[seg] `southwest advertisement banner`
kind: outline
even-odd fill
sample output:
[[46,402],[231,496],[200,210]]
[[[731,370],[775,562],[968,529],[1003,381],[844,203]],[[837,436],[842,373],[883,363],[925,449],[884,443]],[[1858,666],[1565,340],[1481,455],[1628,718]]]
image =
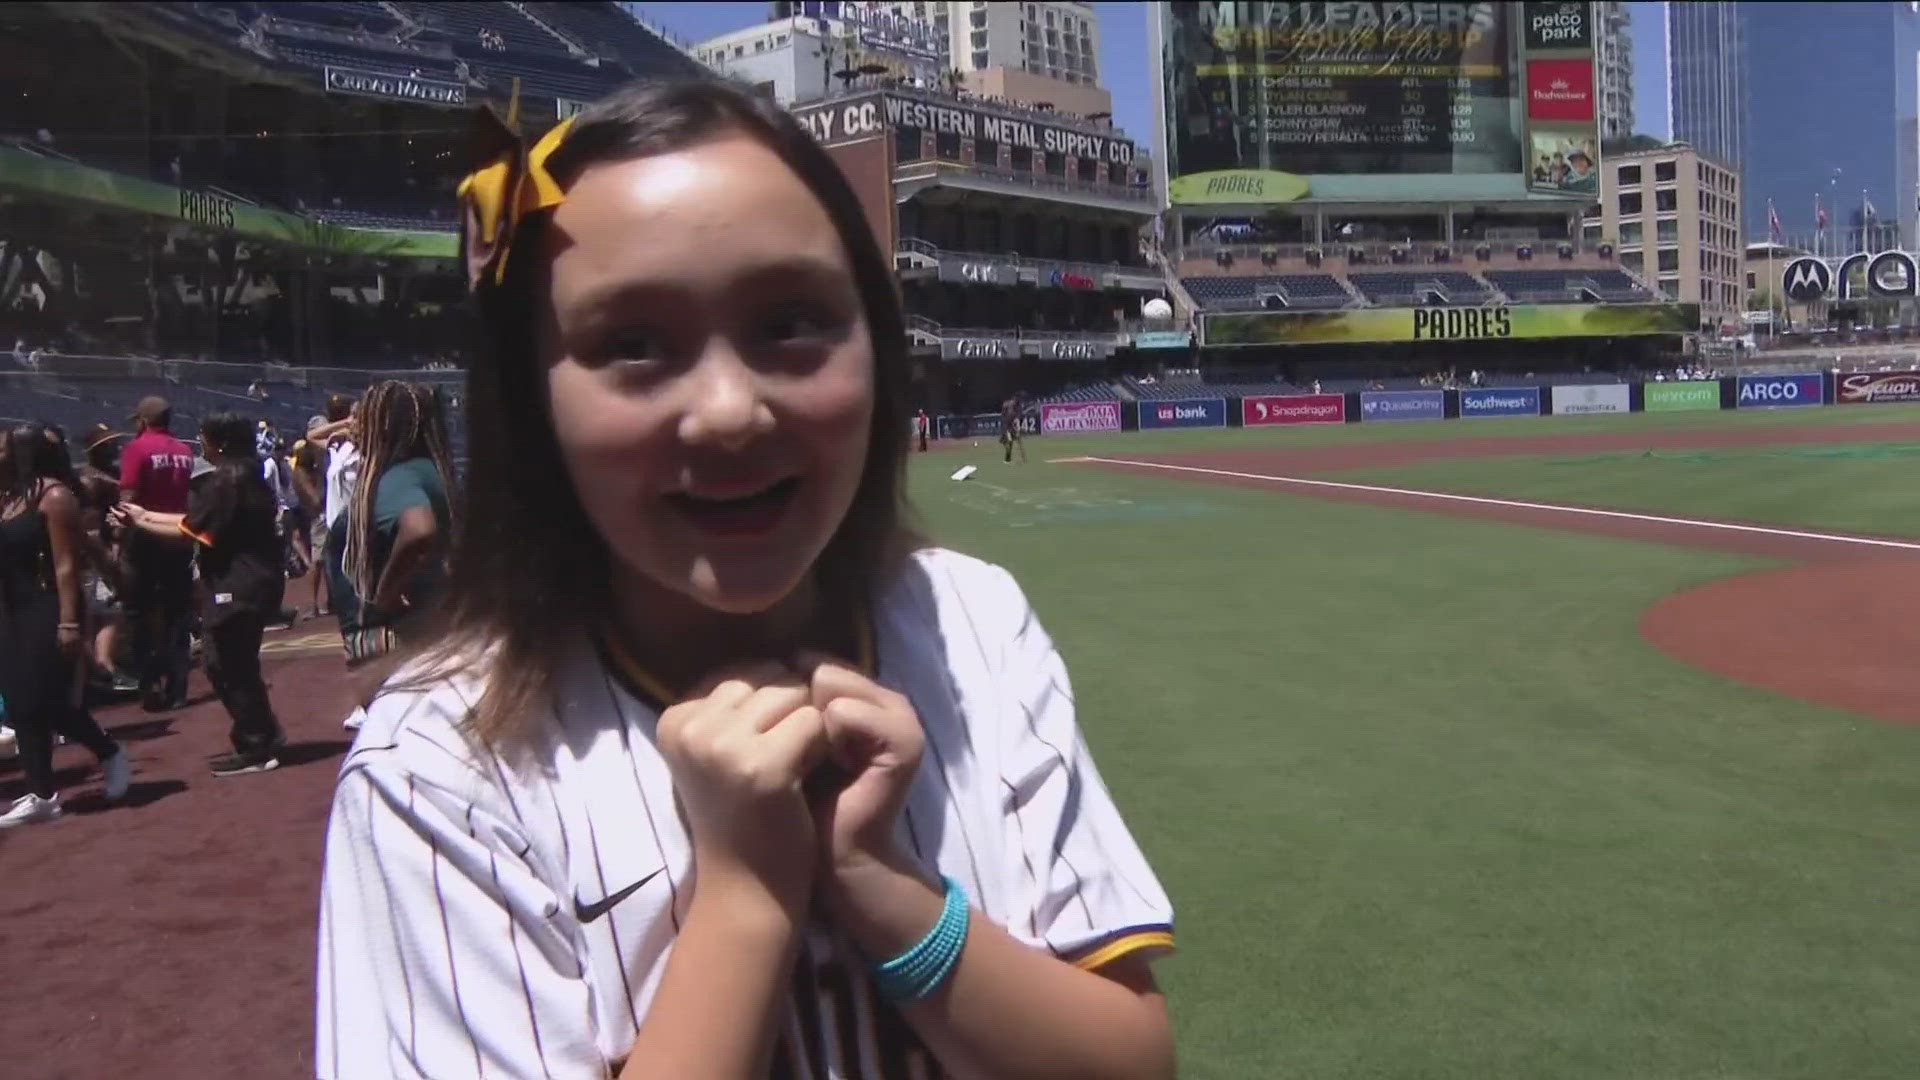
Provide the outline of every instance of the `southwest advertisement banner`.
[[1340,394],[1249,397],[1242,399],[1242,422],[1244,426],[1260,426],[1311,423],[1344,423],[1346,419],[1345,396]]
[[1920,401],[1920,372],[1845,373],[1836,376],[1835,404]]
[[1203,342],[1207,345],[1324,344],[1610,337],[1692,333],[1699,327],[1697,304],[1649,303],[1645,304],[1556,304],[1483,307],[1434,307],[1312,311],[1269,311],[1202,315]]
[[1215,427],[1226,426],[1225,400],[1221,398],[1139,401],[1139,425],[1141,429]]
[[1445,392],[1437,390],[1423,391],[1380,391],[1364,392],[1359,396],[1362,422],[1443,419],[1445,415]]
[[1716,380],[1649,382],[1643,385],[1643,412],[1657,412],[1713,411],[1721,408],[1721,384]]
[[[1629,413],[1631,408],[1630,386],[1623,384],[1604,385],[1577,385],[1557,386],[1553,388],[1551,412],[1555,415],[1575,415]],[[1718,399],[1716,385],[1713,407],[1718,408]]]
[[1822,376],[1816,373],[1781,375],[1743,375],[1738,377],[1736,403],[1738,408],[1773,408],[1818,406],[1823,404]]
[[1493,389],[1466,389],[1459,391],[1460,416],[1464,417],[1538,416],[1541,411],[1541,391],[1538,387]]
[[1101,431],[1116,431],[1121,429],[1121,414],[1119,401],[1095,401],[1089,402],[1043,404],[1040,408],[1040,431],[1046,434]]

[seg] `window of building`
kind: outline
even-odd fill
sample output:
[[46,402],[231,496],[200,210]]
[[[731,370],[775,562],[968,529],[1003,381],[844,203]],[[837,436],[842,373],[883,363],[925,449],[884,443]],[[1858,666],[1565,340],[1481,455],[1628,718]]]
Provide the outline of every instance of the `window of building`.
[[1639,251],[1623,252],[1619,256],[1619,260],[1622,266],[1636,273],[1642,272],[1644,268],[1644,260],[1643,253]]
[[960,160],[961,154],[961,135],[957,132],[942,131],[936,133],[936,154],[941,160],[954,161]]
[[1673,161],[1654,162],[1654,176],[1656,182],[1669,182],[1676,180],[1677,170],[1677,163]]
[[759,53],[766,51],[768,44],[765,38],[754,41],[754,52]]
[[1109,163],[1107,169],[1107,183],[1117,186],[1127,186],[1130,181],[1128,165],[1120,163]]
[[1745,275],[1745,287],[1750,291],[1756,288],[1756,276],[1754,272],[1748,271]]
[[1059,47],[1058,34],[1056,30],[1050,28],[1045,31],[1045,40],[1050,49]]
[[1712,180],[1709,168],[1704,162],[1697,162],[1696,166],[1698,182],[1706,186],[1712,186]]
[[1618,210],[1621,215],[1639,215],[1642,211],[1642,196],[1636,192],[1618,194]]
[[982,50],[974,50],[971,55],[971,62],[974,69],[982,69],[988,66],[988,55],[986,51]]
[[984,50],[987,46],[987,34],[985,30],[975,30],[971,32],[970,46],[975,50]]
[[1668,300],[1679,300],[1681,295],[1680,286],[1680,280],[1676,278],[1660,278],[1658,284],[1661,292]]
[[778,33],[775,39],[775,45],[785,45],[789,41],[790,35],[786,33]]
[[895,157],[897,162],[908,162],[920,160],[922,156],[922,141],[920,128],[902,127],[895,130]]
[[1050,176],[1061,177],[1066,176],[1065,154],[1055,151],[1050,151],[1045,153],[1045,173]]
[[1588,242],[1596,242],[1600,240],[1602,228],[1601,223],[1597,221],[1585,221],[1582,226],[1582,239]]
[[983,30],[986,26],[986,14],[984,11],[976,10],[969,13],[969,25],[974,28]]
[[977,164],[993,167],[999,167],[1000,143],[990,139],[980,138],[975,140],[973,161]]
[[1657,255],[1657,268],[1661,271],[1678,271],[1679,267],[1680,254],[1677,249],[1661,249]]
[[1677,211],[1677,192],[1671,189],[1655,191],[1656,211]]
[[1099,179],[1099,162],[1091,158],[1077,158],[1076,167],[1077,178],[1084,183],[1096,183]]
[[1046,26],[1050,28],[1056,26],[1056,13],[1050,8],[1044,11],[1044,19]]
[[1022,146],[1013,146],[1010,151],[1009,158],[1009,166],[1016,171],[1025,172],[1031,172],[1033,167],[1033,152],[1031,148]]
[[1619,237],[1621,245],[1637,245],[1643,242],[1643,226],[1641,222],[1634,221],[1632,222],[1622,222],[1619,227]]
[[1620,185],[1637,185],[1641,183],[1642,173],[1641,166],[1637,164],[1619,166],[1617,171],[1618,181]]
[[736,45],[733,49],[733,56],[736,58],[742,58],[745,54],[745,47],[742,45]]
[[1678,223],[1676,219],[1659,220],[1656,224],[1656,237],[1658,242],[1665,243],[1678,242]]

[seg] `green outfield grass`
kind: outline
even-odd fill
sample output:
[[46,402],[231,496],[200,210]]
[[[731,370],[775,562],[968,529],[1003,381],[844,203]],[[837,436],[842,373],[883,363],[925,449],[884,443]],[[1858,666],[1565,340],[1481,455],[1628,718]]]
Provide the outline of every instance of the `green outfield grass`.
[[[1289,1077],[1908,1080],[1920,1059],[1920,860],[1920,729],[1894,727],[1730,683],[1657,653],[1636,634],[1636,616],[1655,599],[1701,581],[1768,565],[1755,559],[1041,462],[1048,457],[1353,440],[1726,424],[1843,423],[1920,417],[1920,410],[1830,409],[1813,412],[1569,418],[1031,439],[1032,466],[1003,467],[992,444],[914,458],[911,487],[926,527],[948,544],[1006,565],[1025,585],[1072,670],[1082,722],[1107,780],[1177,905],[1180,954],[1160,969],[1176,1013],[1184,1078]],[[1622,457],[1559,469],[1590,474],[1587,501],[1675,482],[1653,462]],[[1805,523],[1851,529],[1886,506],[1867,496],[1824,502]],[[1452,468],[1462,485],[1494,462],[1462,461],[1401,471]],[[944,475],[968,460],[982,465],[978,479],[952,484]]]

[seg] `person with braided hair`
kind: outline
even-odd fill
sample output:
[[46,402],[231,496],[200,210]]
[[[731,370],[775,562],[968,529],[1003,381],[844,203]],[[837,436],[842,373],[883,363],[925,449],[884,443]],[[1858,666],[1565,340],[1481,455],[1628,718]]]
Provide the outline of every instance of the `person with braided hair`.
[[443,409],[437,390],[426,385],[390,380],[372,386],[361,403],[359,417],[361,468],[358,484],[348,508],[342,557],[344,569],[356,595],[362,598],[358,619],[347,640],[350,661],[357,661],[385,651],[397,640],[406,640],[442,586],[445,570],[445,553],[453,525],[449,491],[452,467]]

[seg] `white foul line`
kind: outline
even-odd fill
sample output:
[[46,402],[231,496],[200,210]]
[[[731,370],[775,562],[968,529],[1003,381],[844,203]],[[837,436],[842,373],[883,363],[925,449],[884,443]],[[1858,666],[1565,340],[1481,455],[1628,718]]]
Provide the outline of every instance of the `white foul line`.
[[1894,540],[1608,510],[1333,481],[1280,476],[1157,462],[1086,456],[1079,461],[1147,468],[1320,488],[1402,496],[1435,500],[1635,521],[1913,551],[1920,551],[1920,542]]

